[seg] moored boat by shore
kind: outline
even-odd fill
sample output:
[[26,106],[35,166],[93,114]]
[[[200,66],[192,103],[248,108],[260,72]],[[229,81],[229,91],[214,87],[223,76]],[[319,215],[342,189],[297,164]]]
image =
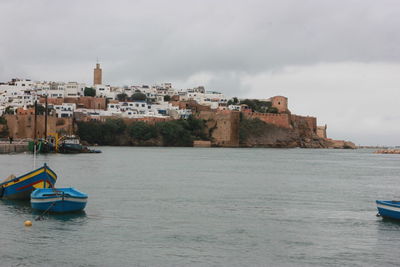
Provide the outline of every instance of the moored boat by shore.
[[66,154],[73,153],[101,153],[101,151],[100,150],[96,150],[90,149],[86,146],[82,145],[78,136],[77,136],[71,135],[73,136],[64,136],[60,142],[57,152]]
[[49,188],[54,187],[57,179],[57,176],[45,163],[44,166],[20,176],[16,177],[13,175],[10,176],[4,181],[0,183],[0,198],[4,199],[17,200],[29,200],[31,192],[38,188]]
[[39,188],[32,192],[31,197],[31,207],[34,209],[45,211],[61,213],[68,212],[74,212],[81,211],[85,208],[88,198],[87,194],[81,192],[73,188],[49,188],[41,189]]

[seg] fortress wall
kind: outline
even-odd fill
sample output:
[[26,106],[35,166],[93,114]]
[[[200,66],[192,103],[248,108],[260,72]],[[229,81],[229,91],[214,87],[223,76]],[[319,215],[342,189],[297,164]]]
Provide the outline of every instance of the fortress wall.
[[215,112],[213,111],[202,111],[197,114],[197,117],[206,121],[206,125],[207,129],[211,132],[212,142],[213,146],[232,147],[239,147],[239,130],[240,116],[240,112],[224,110],[224,111]]
[[305,122],[310,130],[314,133],[317,133],[317,121],[316,117],[304,116],[295,115],[291,115],[291,119],[292,125],[302,125],[303,122]]
[[291,128],[291,124],[290,115],[288,114],[283,114],[263,113],[251,113],[247,112],[245,113],[241,113],[248,119],[253,119],[257,118],[267,123],[269,123],[280,127],[287,128]]
[[[9,134],[15,139],[19,139],[34,138],[34,115],[4,115],[7,121],[7,125],[9,129]],[[48,116],[47,125],[47,133],[54,133],[59,132],[72,133],[72,118],[57,118],[52,116]],[[37,138],[44,138],[45,126],[44,128],[45,116],[43,115],[37,115],[37,125],[36,130],[37,134]]]
[[[78,106],[83,106],[84,108],[91,109],[100,109],[105,110],[107,105],[106,104],[106,98],[86,97],[76,97],[78,98],[71,97],[68,97],[64,98],[48,98],[48,104],[58,105],[62,105],[64,103],[74,103]],[[43,97],[39,99],[39,103],[44,104],[45,102],[45,98]]]
[[321,138],[327,139],[327,127],[326,125],[324,126],[317,126],[317,136]]

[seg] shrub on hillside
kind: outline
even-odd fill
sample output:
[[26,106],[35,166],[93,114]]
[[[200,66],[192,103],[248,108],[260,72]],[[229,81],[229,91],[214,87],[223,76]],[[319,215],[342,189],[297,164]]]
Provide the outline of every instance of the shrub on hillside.
[[134,139],[140,141],[145,141],[149,140],[153,138],[157,138],[158,134],[157,129],[155,126],[147,124],[147,123],[139,121],[140,122],[135,122],[131,124],[128,128],[129,135]]

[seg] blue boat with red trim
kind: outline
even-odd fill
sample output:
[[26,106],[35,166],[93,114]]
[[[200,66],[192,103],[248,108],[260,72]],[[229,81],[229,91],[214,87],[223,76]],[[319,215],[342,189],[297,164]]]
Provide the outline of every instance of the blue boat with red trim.
[[56,173],[49,168],[45,163],[43,166],[33,171],[27,173],[18,177],[11,176],[4,181],[0,183],[0,198],[4,199],[13,200],[29,200],[32,192],[37,188],[53,188],[56,182],[57,178]]
[[51,188],[41,189],[39,188],[32,192],[31,197],[31,208],[39,210],[59,213],[70,212],[74,212],[81,211],[86,207],[88,195],[73,188]]
[[386,218],[400,220],[400,201],[393,200],[389,201],[385,201],[377,200],[376,201],[378,212],[378,214],[384,218]]

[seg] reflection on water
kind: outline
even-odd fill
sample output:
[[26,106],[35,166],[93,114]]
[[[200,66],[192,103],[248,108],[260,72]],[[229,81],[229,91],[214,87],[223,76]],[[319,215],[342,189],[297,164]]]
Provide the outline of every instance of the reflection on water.
[[[29,201],[5,200],[1,200],[0,203],[1,210],[3,210],[7,213],[11,213],[7,216],[17,215],[21,215],[27,217],[31,214],[37,221],[44,220],[49,220],[77,222],[84,222],[87,216],[85,211],[81,211],[66,213],[60,213],[46,212],[38,210],[32,209]],[[2,214],[6,214],[3,211]]]
[[391,230],[397,231],[400,230],[400,220],[395,220],[395,219],[379,217],[381,219],[379,223],[378,224],[378,230],[382,230],[386,231]]
[[86,212],[84,211],[78,211],[80,212],[62,213],[50,213],[45,215],[44,218],[45,219],[57,221],[69,222],[74,223],[82,223],[86,222],[87,218]]
[[32,211],[32,209],[29,201],[25,201],[9,200],[1,200],[0,203],[1,206],[4,207],[4,211],[13,214],[26,214]]
[[[375,217],[376,211],[375,199],[388,199],[400,192],[398,155],[381,156],[366,150],[315,150],[161,148],[125,148],[105,147],[102,154],[78,155],[38,155],[38,166],[46,161],[58,175],[57,187],[74,187],[88,194],[90,199],[85,212],[66,214],[46,214],[43,221],[33,222],[33,227],[23,227],[24,220],[33,220],[42,213],[31,209],[30,202],[0,201],[0,224],[2,228],[0,242],[0,266],[244,266],[379,266],[398,265],[398,256],[392,251],[400,241],[400,222]],[[0,176],[30,164],[31,158],[26,154],[0,156]]]

